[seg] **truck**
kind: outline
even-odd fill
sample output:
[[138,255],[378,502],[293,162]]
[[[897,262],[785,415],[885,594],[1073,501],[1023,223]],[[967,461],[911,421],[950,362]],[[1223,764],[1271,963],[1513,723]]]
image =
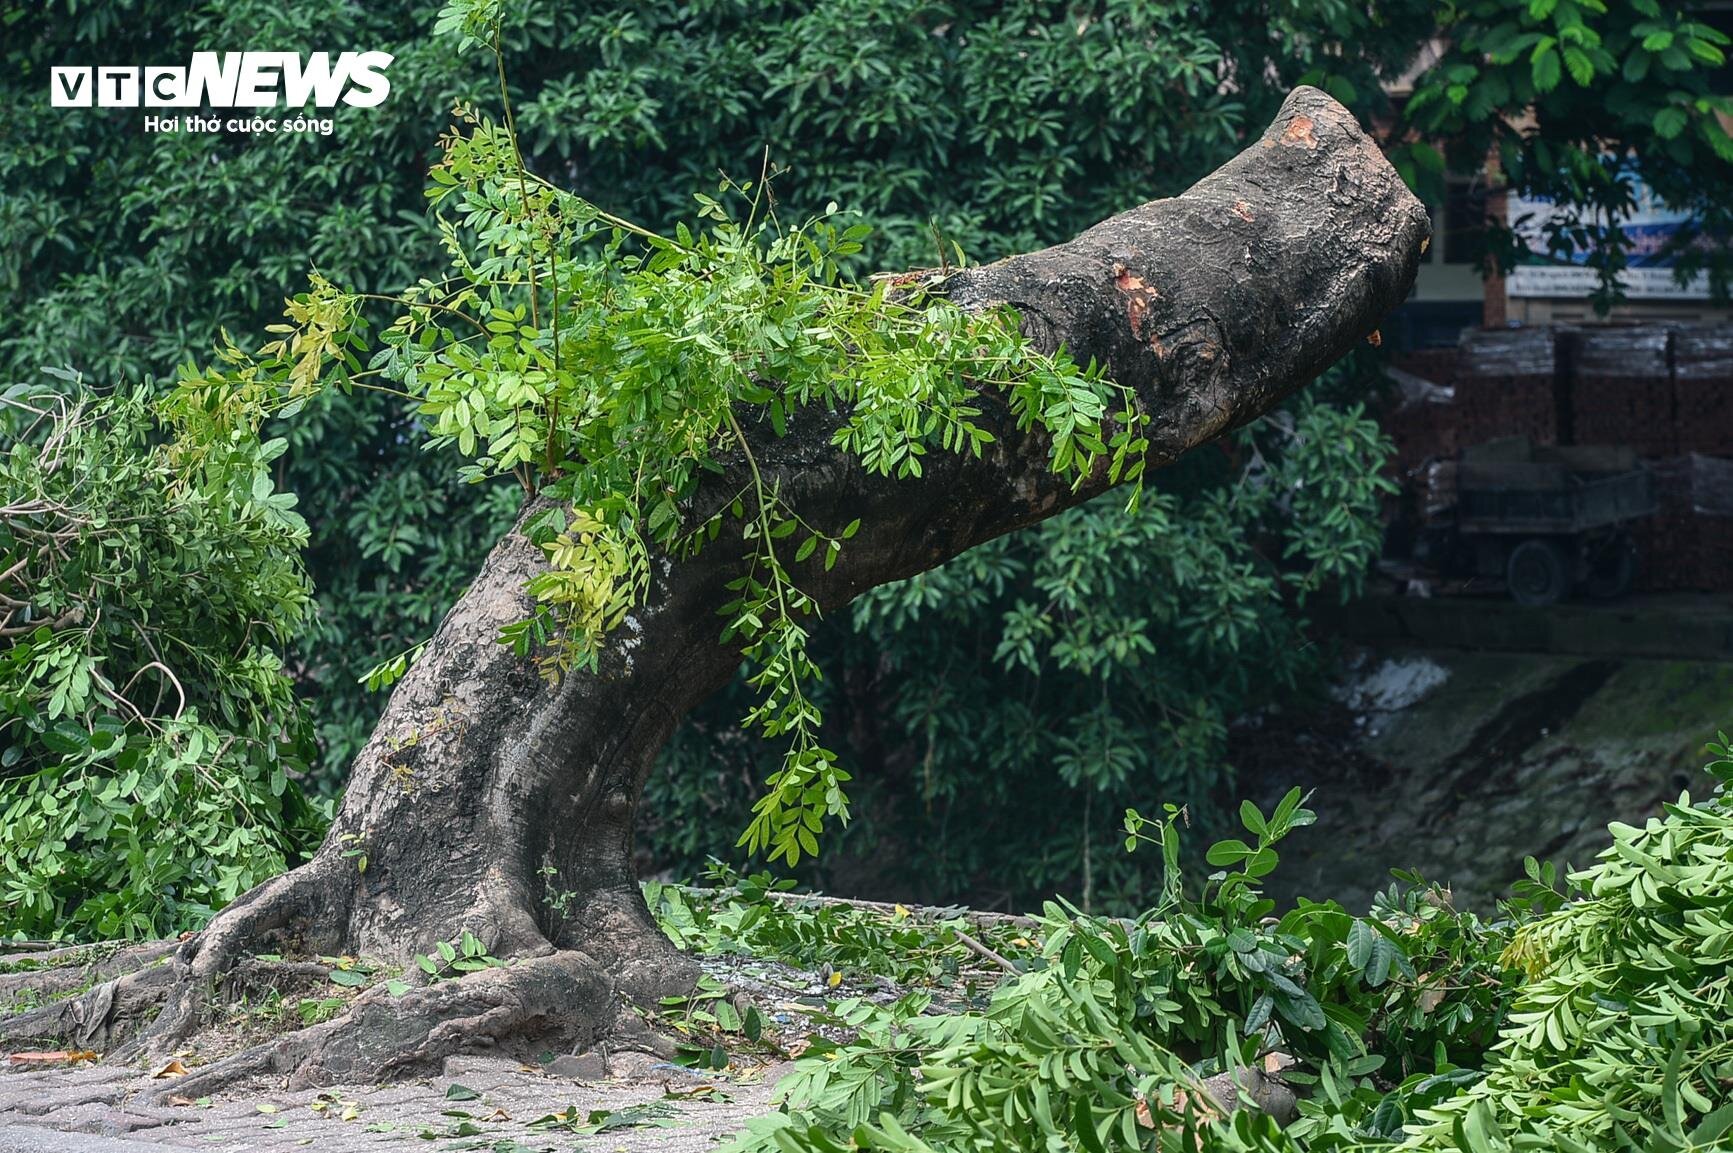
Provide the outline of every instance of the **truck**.
[[1579,591],[1592,598],[1616,598],[1631,589],[1639,559],[1630,528],[1636,522],[1654,514],[1657,506],[1653,476],[1629,448],[1609,446],[1542,446],[1523,438],[1505,438],[1463,450],[1456,460],[1436,462],[1427,471],[1421,531],[1415,543],[1415,563],[1446,576],[1501,579],[1512,599],[1523,605],[1553,605]]

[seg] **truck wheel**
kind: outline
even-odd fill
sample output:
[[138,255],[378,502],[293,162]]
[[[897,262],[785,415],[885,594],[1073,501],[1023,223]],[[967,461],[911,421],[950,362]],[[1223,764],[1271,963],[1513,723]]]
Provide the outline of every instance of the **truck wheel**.
[[1507,585],[1512,599],[1522,605],[1541,606],[1555,604],[1565,599],[1571,584],[1571,565],[1563,549],[1553,541],[1536,538],[1523,541],[1510,554],[1506,568]]
[[1589,560],[1589,572],[1583,583],[1585,594],[1596,599],[1610,599],[1624,595],[1633,585],[1637,567],[1637,546],[1627,534],[1619,533],[1591,553]]

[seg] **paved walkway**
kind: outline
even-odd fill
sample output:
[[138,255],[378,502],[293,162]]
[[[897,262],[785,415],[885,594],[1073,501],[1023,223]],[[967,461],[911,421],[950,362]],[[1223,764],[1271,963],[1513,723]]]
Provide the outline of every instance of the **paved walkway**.
[[[560,1076],[501,1057],[461,1056],[448,1059],[442,1076],[384,1086],[350,1086],[291,1092],[258,1081],[200,1101],[151,1108],[136,1100],[144,1091],[163,1087],[134,1069],[106,1067],[16,1070],[0,1069],[0,1153],[162,1153],[165,1148],[241,1153],[311,1149],[324,1153],[368,1153],[380,1150],[483,1150],[493,1153],[541,1153],[549,1151],[696,1153],[770,1107],[769,1096],[781,1068],[767,1065],[740,1079],[707,1075],[630,1053],[616,1055],[603,1076],[583,1080]],[[579,1076],[601,1072],[593,1067],[574,1070]]]

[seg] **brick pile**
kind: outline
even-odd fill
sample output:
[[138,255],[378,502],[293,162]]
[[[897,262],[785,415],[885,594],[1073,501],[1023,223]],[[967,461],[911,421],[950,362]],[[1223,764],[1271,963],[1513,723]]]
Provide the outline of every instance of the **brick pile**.
[[1652,461],[1658,507],[1656,515],[1632,526],[1643,560],[1639,575],[1639,588],[1651,591],[1733,591],[1733,461],[1699,454],[1688,454]]
[[1522,436],[1539,445],[1559,444],[1558,409],[1554,392],[1557,357],[1555,334],[1549,326],[1508,330],[1470,330],[1463,335],[1455,382],[1455,399],[1450,416],[1459,448],[1502,437]]
[[1733,326],[1679,328],[1674,334],[1673,370],[1678,451],[1733,456]]
[[1697,519],[1692,509],[1689,458],[1672,458],[1650,462],[1658,508],[1655,515],[1632,525],[1632,535],[1638,547],[1640,560],[1637,587],[1644,591],[1675,591],[1696,589],[1699,572]]
[[1397,448],[1396,469],[1411,485],[1420,483],[1427,461],[1453,458],[1462,449],[1501,437],[1522,436],[1537,444],[1617,445],[1633,447],[1655,470],[1659,513],[1632,528],[1644,556],[1639,586],[1655,590],[1733,591],[1733,325],[1706,327],[1647,325],[1615,327],[1587,326],[1465,331],[1457,350],[1405,354],[1396,366],[1452,391],[1449,401],[1391,404],[1382,419]]
[[1629,446],[1645,457],[1671,457],[1679,451],[1669,359],[1672,332],[1664,326],[1637,326],[1576,329],[1559,333],[1570,367],[1563,385],[1570,438],[1576,444]]

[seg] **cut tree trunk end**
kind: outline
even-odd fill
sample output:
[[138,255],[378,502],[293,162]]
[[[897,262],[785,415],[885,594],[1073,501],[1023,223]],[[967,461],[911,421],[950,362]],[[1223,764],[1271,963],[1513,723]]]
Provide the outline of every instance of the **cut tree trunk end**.
[[[655,556],[649,597],[608,640],[597,674],[572,674],[552,686],[496,638],[531,612],[524,585],[545,564],[542,552],[516,529],[503,538],[391,697],[375,732],[354,763],[341,811],[315,859],[239,899],[164,961],[120,975],[79,996],[0,1021],[0,1042],[62,1040],[127,1059],[193,1049],[214,1003],[246,972],[261,979],[249,956],[350,956],[420,977],[415,959],[468,932],[508,965],[432,981],[393,998],[382,983],[361,993],[342,1016],[238,1053],[194,1074],[201,1093],[239,1076],[277,1072],[307,1083],[373,1079],[422,1069],[459,1050],[499,1045],[540,1050],[582,1047],[610,1033],[623,1043],[654,1045],[633,1010],[690,988],[697,970],[654,926],[631,862],[635,810],[646,776],[681,717],[734,675],[741,655],[718,642],[717,611],[745,553],[725,535],[692,561]],[[1035,345],[1101,363],[1150,417],[1151,467],[1257,417],[1340,358],[1408,295],[1428,233],[1428,216],[1347,111],[1315,88],[1295,90],[1261,140],[1184,194],[1112,218],[1055,248],[945,275],[931,286],[970,311],[1011,304]],[[747,429],[759,467],[808,522],[836,529],[858,517],[863,527],[828,572],[814,560],[791,573],[827,612],[875,586],[925,571],[982,542],[1049,517],[1107,489],[1105,470],[1075,488],[1050,472],[1044,436],[1019,432],[1003,406],[982,398],[995,441],[980,458],[932,454],[919,481],[874,477],[829,446],[835,417],[799,412],[782,439],[764,425]],[[694,501],[694,524],[740,485],[745,458]]]

